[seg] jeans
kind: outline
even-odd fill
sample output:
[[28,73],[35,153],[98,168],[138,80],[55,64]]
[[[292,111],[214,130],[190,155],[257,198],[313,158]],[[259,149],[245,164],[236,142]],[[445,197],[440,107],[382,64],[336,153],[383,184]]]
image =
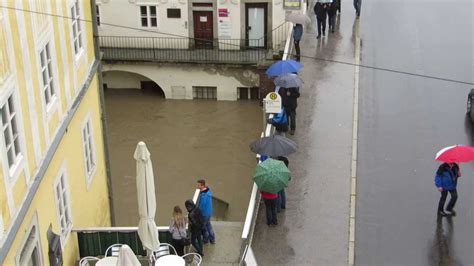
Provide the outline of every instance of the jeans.
[[195,231],[191,232],[191,242],[193,246],[199,254],[203,254],[203,244],[202,235],[202,231],[196,230],[198,231]]
[[179,256],[183,256],[184,254],[184,245],[182,245],[180,240],[176,239],[172,239],[172,243],[171,243],[174,248],[176,249],[178,257]]
[[444,190],[441,192],[441,196],[439,200],[438,209],[438,211],[443,211],[444,209],[445,202],[447,198],[448,192],[451,194],[451,198],[446,208],[447,211],[452,211],[456,203],[458,197],[457,193],[457,189],[453,189],[453,190]]
[[277,223],[277,213],[276,211],[277,199],[264,199],[264,202],[266,207],[266,211],[267,225],[271,225],[272,224],[276,225]]
[[361,4],[362,0],[353,0],[353,4],[356,11],[357,16],[361,15],[360,14],[360,12]]
[[336,22],[336,15],[331,15],[333,16],[329,16],[329,29],[333,31],[335,30]]
[[210,242],[214,242],[215,240],[215,234],[214,232],[210,221],[211,217],[207,216],[204,216],[204,227],[202,231],[203,238],[203,242],[206,243],[210,241]]
[[322,35],[321,34],[321,29],[324,35],[326,27],[326,17],[323,18],[317,18],[317,24],[318,32],[318,36]]
[[300,61],[300,41],[298,40],[299,41],[294,41],[294,43],[296,54],[296,61]]
[[285,108],[285,113],[286,111],[288,118],[291,131],[296,129],[296,109],[290,108]]
[[278,196],[279,196],[277,200],[277,212],[280,212],[281,210],[286,208],[286,193],[284,189],[282,189],[282,190],[278,192]]

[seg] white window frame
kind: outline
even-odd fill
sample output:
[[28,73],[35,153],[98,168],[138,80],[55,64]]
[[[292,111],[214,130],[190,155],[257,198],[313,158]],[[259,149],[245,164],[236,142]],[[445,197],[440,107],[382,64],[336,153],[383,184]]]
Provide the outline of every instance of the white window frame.
[[82,20],[83,16],[82,11],[82,0],[75,0],[70,3],[68,10],[68,13],[71,18],[70,22],[71,38],[71,42],[73,54],[76,62],[78,61],[83,54],[85,49],[84,30],[84,25]]
[[[53,50],[50,42],[47,42],[42,48],[39,53],[40,72],[41,86],[41,96],[45,104],[47,113],[50,113],[53,107],[57,101],[58,96],[57,95],[57,90],[55,80],[55,73],[54,69],[52,52]],[[48,102],[46,98],[50,98]]]
[[[139,27],[144,28],[150,28],[157,29],[158,27],[158,7],[156,4],[152,4],[141,3],[137,4],[138,8],[139,26]],[[147,20],[147,25],[145,26],[142,25],[142,18],[146,18]],[[153,16],[151,14],[150,7],[154,7],[155,9],[155,15]],[[153,18],[156,20],[156,26],[151,26],[152,17]],[[145,7],[146,9],[146,15],[143,15],[141,9],[142,11],[142,7]]]
[[[22,241],[22,243],[17,251],[15,261],[16,259],[16,265],[23,265],[21,261],[24,249],[27,248],[29,252],[33,251],[36,246],[38,253],[37,255],[40,265],[44,265],[41,244],[40,231],[37,212],[35,212],[28,228]],[[35,230],[34,235],[30,237],[33,229]]]
[[[11,110],[8,110],[8,117],[9,121],[10,129],[8,133],[11,139],[13,132],[13,128],[10,121],[13,121],[10,119],[15,119],[17,134],[18,135],[14,138],[18,141],[15,148],[15,143],[11,141],[12,148],[20,150],[19,154],[17,154],[13,163],[14,164],[10,164],[8,157],[8,147],[6,143],[5,132],[5,128],[6,126],[3,120],[2,114],[0,111],[0,121],[1,129],[0,134],[1,138],[1,147],[4,159],[3,159],[6,172],[8,175],[8,184],[14,184],[18,178],[23,167],[25,159],[25,154],[23,134],[23,121],[20,110],[20,106],[18,103],[18,99],[12,84],[11,90],[7,95],[3,97],[0,106],[0,110],[7,106],[9,109],[14,108],[14,113],[12,117]],[[11,106],[13,103],[13,107]]]
[[[64,249],[71,232],[73,225],[72,217],[71,200],[70,193],[69,184],[66,167],[66,164],[64,163],[54,183],[53,191],[55,199],[57,216],[58,220],[58,226],[60,234],[62,248]],[[63,198],[58,198],[58,188],[62,190],[60,196]],[[62,219],[64,215],[65,222],[65,227],[63,227]]]
[[85,165],[84,166],[87,188],[89,188],[96,171],[97,167],[97,161],[95,144],[93,126],[91,113],[88,113],[81,127],[81,132],[83,147],[84,161]]

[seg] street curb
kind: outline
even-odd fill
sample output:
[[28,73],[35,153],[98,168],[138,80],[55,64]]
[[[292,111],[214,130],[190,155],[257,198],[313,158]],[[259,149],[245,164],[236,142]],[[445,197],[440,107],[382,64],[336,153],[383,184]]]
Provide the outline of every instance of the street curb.
[[358,138],[358,128],[359,98],[359,80],[360,66],[359,68],[360,60],[361,49],[360,28],[360,21],[358,18],[356,22],[355,47],[355,60],[354,83],[353,106],[353,125],[351,166],[350,205],[349,228],[348,262],[349,266],[353,266],[355,262],[355,234],[356,212],[356,207],[357,191],[356,187],[357,181],[357,160]]

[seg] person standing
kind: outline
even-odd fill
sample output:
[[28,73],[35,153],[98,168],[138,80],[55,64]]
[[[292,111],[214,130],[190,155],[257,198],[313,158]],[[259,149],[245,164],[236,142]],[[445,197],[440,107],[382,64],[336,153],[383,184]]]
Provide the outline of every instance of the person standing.
[[356,16],[359,17],[360,15],[361,4],[362,0],[353,0],[353,4],[356,11]]
[[212,196],[212,191],[210,187],[206,186],[206,183],[204,179],[197,180],[197,187],[200,191],[197,205],[200,209],[204,218],[203,239],[203,243],[206,244],[209,242],[212,244],[215,244],[215,235],[210,221],[213,213]]
[[[438,215],[442,216],[451,215],[456,216],[454,209],[458,197],[457,190],[457,179],[461,176],[461,172],[458,164],[453,162],[454,163],[444,163],[440,165],[436,173],[435,178],[435,184],[438,190],[441,194],[438,205]],[[446,208],[446,212],[444,209],[445,202],[449,191],[451,198]]]
[[204,257],[203,251],[202,232],[204,225],[204,219],[200,210],[194,203],[191,199],[185,200],[185,206],[188,212],[188,219],[191,235],[191,242],[193,246],[200,255]]
[[332,3],[330,3],[327,9],[327,12],[329,20],[329,30],[333,33],[334,33],[336,24],[337,5],[337,3],[341,0],[333,0]]
[[337,10],[339,11],[339,15],[341,12],[341,0],[337,0]]
[[278,92],[280,95],[282,99],[282,105],[284,108],[289,120],[290,130],[290,135],[294,135],[294,133],[296,129],[296,114],[297,102],[297,98],[300,97],[299,88],[297,87],[288,88],[280,87],[279,91]]
[[269,118],[268,117],[267,122],[275,127],[275,135],[279,135],[285,137],[286,137],[286,133],[288,130],[288,118],[284,109],[283,107],[280,112],[281,113],[274,114],[273,118]]
[[175,206],[173,210],[173,215],[172,219],[170,223],[169,230],[172,236],[172,245],[176,250],[178,254],[176,255],[183,256],[184,254],[184,245],[182,241],[182,239],[186,239],[187,237],[187,232],[186,227],[187,223],[186,219],[183,214],[181,209],[179,206]]
[[266,207],[266,213],[267,225],[270,226],[274,225],[278,225],[277,218],[277,211],[276,209],[278,194],[269,192],[261,191],[261,195],[264,201],[264,203]]
[[293,28],[293,37],[296,54],[296,61],[300,62],[300,41],[302,37],[303,33],[303,26],[300,24],[295,24]]
[[326,5],[325,3],[317,2],[316,3],[314,7],[314,14],[315,12],[317,18],[317,22],[318,34],[316,38],[319,39],[321,36],[321,32],[323,36],[325,36],[326,22],[327,11],[326,10]]
[[[281,212],[281,209],[286,209],[286,193],[284,188],[278,192],[277,209],[277,213]],[[282,161],[286,165],[287,169],[289,166],[289,161],[286,157],[282,156],[277,156],[279,157],[275,157],[274,159]],[[291,181],[291,176],[290,179]]]

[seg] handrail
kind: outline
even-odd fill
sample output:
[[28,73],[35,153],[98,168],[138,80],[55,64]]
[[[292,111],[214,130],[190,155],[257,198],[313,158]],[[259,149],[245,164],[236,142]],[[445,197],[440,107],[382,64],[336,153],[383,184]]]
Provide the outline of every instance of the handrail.
[[[89,227],[83,228],[79,227],[77,228],[72,228],[71,232],[83,232],[87,233],[104,232],[131,232],[138,231],[138,227],[137,226],[134,226],[130,227]],[[158,226],[156,227],[158,231],[169,231],[169,227],[167,226]]]

